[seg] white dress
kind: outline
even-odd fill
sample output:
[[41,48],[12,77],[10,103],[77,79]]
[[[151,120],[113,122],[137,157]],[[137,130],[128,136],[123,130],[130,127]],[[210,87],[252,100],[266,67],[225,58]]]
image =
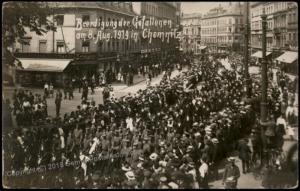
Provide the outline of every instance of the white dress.
[[125,127],[130,129],[130,131],[132,131],[134,130],[133,122],[133,119],[131,118],[127,118],[126,121],[127,126]]

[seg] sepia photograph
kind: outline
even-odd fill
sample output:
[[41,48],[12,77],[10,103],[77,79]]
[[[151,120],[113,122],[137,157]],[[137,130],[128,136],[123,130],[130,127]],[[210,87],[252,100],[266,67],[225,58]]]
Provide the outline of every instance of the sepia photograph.
[[298,3],[294,1],[246,1],[174,1],[133,1],[8,1],[2,4],[2,187],[6,189],[224,189],[297,189],[298,183]]

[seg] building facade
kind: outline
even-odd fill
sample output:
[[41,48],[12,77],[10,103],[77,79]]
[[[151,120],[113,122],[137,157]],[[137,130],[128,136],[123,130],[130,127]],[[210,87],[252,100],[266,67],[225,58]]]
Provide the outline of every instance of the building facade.
[[251,16],[250,20],[251,24],[251,52],[253,53],[262,49],[262,22],[261,17],[264,8],[267,18],[267,30],[266,34],[267,50],[273,53],[273,59],[279,55],[284,51],[289,50],[298,50],[298,10],[297,3],[293,2],[258,2],[251,4],[250,14]]
[[[177,2],[140,2],[134,4],[139,4],[140,10],[140,15],[146,16],[148,18],[153,17],[157,19],[164,19],[171,20],[172,22],[172,28],[179,28],[180,20],[179,15],[180,17],[180,11],[181,3]],[[153,53],[166,54],[168,50],[169,51],[172,51],[176,46],[176,39],[170,39],[170,41],[168,44],[165,40],[163,43],[160,39],[154,39],[150,44],[145,38],[141,43],[141,52],[144,53]],[[172,30],[168,27],[165,27],[161,28],[150,28],[154,31],[170,31]]]
[[[17,43],[13,49],[17,58],[48,59],[69,59],[72,70],[70,70],[70,75],[80,76],[84,75],[91,76],[101,72],[109,72],[115,74],[124,67],[124,63],[128,61],[128,57],[140,51],[140,41],[139,37],[135,43],[133,39],[126,40],[124,39],[114,39],[106,40],[103,38],[100,40],[99,30],[101,30],[101,22],[117,22],[121,20],[127,20],[131,21],[136,14],[133,11],[131,3],[123,2],[48,2],[48,6],[53,10],[53,15],[50,15],[48,19],[54,22],[57,28],[56,32],[50,31],[41,36],[27,30],[26,40],[30,44],[26,45]],[[112,32],[113,26],[102,29],[103,34]],[[91,23],[98,23],[97,27],[91,27]],[[40,79],[45,81],[47,79],[46,74]],[[89,33],[94,35],[89,39]],[[82,23],[81,27],[78,26]]]
[[244,25],[243,16],[243,6],[239,3],[229,3],[229,5],[224,7],[220,6],[210,10],[207,14],[202,17],[201,26],[201,45],[208,46],[209,52],[214,53],[221,53],[227,51],[240,51],[240,46],[243,42],[243,34],[242,29]]
[[181,24],[183,28],[183,38],[181,42],[181,48],[183,51],[184,52],[192,52],[195,54],[200,54],[201,50],[200,51],[201,37],[201,14],[184,14],[181,20]]

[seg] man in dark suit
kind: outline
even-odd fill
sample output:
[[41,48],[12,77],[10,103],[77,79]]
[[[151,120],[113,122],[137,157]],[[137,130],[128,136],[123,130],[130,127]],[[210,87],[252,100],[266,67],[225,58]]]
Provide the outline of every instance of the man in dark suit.
[[251,154],[251,151],[248,145],[247,146],[248,139],[244,139],[240,141],[238,146],[239,156],[240,160],[241,158],[242,163],[243,173],[246,173],[249,169],[249,162]]
[[62,98],[62,94],[59,88],[56,94],[55,104],[56,106],[56,116],[59,117],[61,104]]

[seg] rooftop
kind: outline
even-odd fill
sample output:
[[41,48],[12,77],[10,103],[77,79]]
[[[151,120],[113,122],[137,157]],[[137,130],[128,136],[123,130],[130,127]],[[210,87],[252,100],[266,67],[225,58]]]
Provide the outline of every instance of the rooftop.
[[[59,9],[69,8],[84,9],[101,9],[114,12],[118,12],[121,14],[126,14],[131,16],[135,16],[136,15],[133,11],[132,8],[131,3],[121,2],[119,6],[119,2],[110,3],[106,2],[49,2],[47,3],[50,8]],[[120,5],[123,3],[123,6]]]
[[200,13],[192,13],[190,14],[183,14],[183,15],[182,19],[195,18],[201,18],[202,16],[202,14]]

